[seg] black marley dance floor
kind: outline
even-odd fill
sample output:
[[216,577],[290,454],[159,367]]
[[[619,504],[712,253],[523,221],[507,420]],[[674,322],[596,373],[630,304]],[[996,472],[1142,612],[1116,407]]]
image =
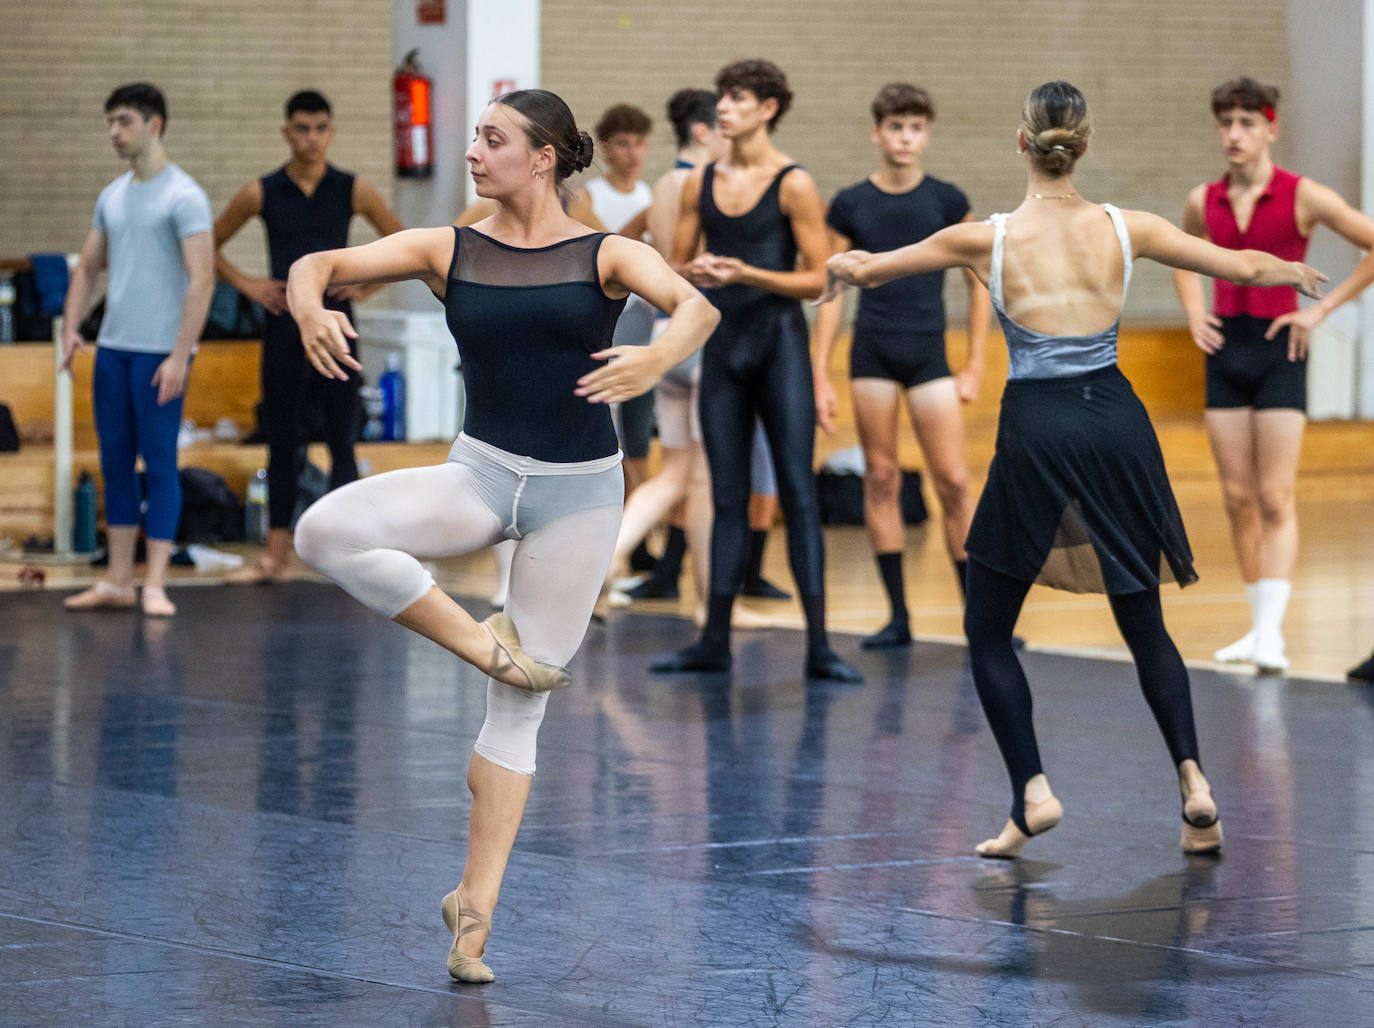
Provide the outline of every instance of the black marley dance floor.
[[0,1015],[3,1024],[710,1025],[1370,1024],[1374,1003],[1374,690],[1199,672],[1192,678],[1205,764],[1220,804],[1228,843],[1220,860],[1180,854],[1178,798],[1167,756],[1126,663],[1027,653],[1045,764],[1067,815],[1017,863],[980,861],[970,848],[1004,823],[1008,785],[958,647],[932,644],[874,657],[843,637],[836,645],[869,674],[864,686],[808,685],[801,677],[802,637],[786,630],[738,635],[734,677],[650,677],[647,660],[692,638],[688,622],[628,613],[591,632],[574,665],[576,687],[553,697],[540,738],[539,769],[486,951],[497,982],[471,987],[450,982],[439,902],[459,877],[469,810],[464,771],[485,706],[481,678],[436,647],[378,618],[332,587],[303,583],[273,588],[181,588],[174,623],[127,614],[64,614],[57,594],[0,595]]

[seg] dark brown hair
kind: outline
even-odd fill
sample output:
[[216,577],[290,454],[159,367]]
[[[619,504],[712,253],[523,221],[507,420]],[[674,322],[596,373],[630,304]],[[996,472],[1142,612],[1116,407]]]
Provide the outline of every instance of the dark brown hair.
[[540,89],[526,89],[503,94],[494,101],[517,111],[525,118],[524,130],[530,146],[536,150],[551,145],[556,153],[555,181],[559,182],[591,165],[594,154],[594,145],[591,137],[584,131],[579,131],[571,111],[563,100],[554,93]]
[[1226,82],[1216,87],[1211,93],[1211,108],[1214,115],[1219,116],[1238,107],[1244,110],[1262,113],[1266,107],[1275,112],[1279,104],[1280,92],[1277,87],[1263,84],[1250,77],[1240,77]]
[[884,119],[891,116],[917,115],[925,117],[932,122],[935,118],[935,110],[933,102],[927,91],[910,83],[900,82],[892,82],[883,86],[872,101],[871,110],[875,124],[881,124]]
[[720,70],[715,79],[716,91],[722,95],[734,90],[745,90],[751,92],[760,103],[773,98],[777,103],[777,112],[768,124],[768,131],[773,131],[789,108],[793,97],[785,75],[777,65],[765,59],[746,59],[733,62]]
[[1086,152],[1091,126],[1086,99],[1078,89],[1065,81],[1044,83],[1029,94],[1023,106],[1022,134],[1026,142],[1031,161],[1042,173],[1055,176],[1070,173],[1078,159]]
[[168,118],[165,98],[157,87],[149,83],[140,82],[123,85],[110,92],[104,104],[104,112],[108,114],[118,107],[128,107],[136,111],[145,122],[155,115],[161,119],[160,137],[165,134]]
[[673,127],[679,149],[686,147],[691,140],[693,127],[697,124],[715,126],[717,119],[716,106],[718,98],[716,94],[708,90],[693,88],[685,88],[672,95],[667,104],[667,115]]
[[606,143],[614,134],[625,133],[646,137],[652,129],[652,121],[648,114],[639,108],[629,104],[616,104],[606,110],[593,128],[596,141]]

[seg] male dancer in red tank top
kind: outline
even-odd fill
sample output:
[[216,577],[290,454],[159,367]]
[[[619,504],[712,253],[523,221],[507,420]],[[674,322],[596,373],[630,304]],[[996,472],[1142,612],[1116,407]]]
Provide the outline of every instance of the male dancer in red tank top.
[[[1252,612],[1252,627],[1240,640],[1217,651],[1219,661],[1253,662],[1260,672],[1283,672],[1288,667],[1281,627],[1298,546],[1295,486],[1306,408],[1306,355],[1310,331],[1339,306],[1357,297],[1374,279],[1374,254],[1367,253],[1349,276],[1313,305],[1299,311],[1294,289],[1245,287],[1217,280],[1212,313],[1208,314],[1199,275],[1175,270],[1175,283],[1195,342],[1207,355],[1206,428],[1221,482],[1234,547]],[[1278,88],[1240,77],[1214,89],[1211,104],[1228,167],[1223,179],[1191,190],[1183,217],[1184,230],[1227,248],[1257,248],[1290,260],[1301,260],[1314,227],[1324,225],[1364,251],[1374,248],[1374,222],[1326,187],[1274,165],[1269,149],[1278,137]]]

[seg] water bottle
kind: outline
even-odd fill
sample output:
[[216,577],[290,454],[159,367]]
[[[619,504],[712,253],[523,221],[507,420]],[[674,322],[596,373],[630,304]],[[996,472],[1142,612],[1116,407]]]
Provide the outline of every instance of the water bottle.
[[92,473],[82,469],[73,495],[74,521],[72,546],[75,552],[85,554],[94,553],[97,547],[96,519],[97,497]]
[[16,294],[12,276],[9,272],[0,272],[0,344],[9,344],[15,342],[16,336],[14,313]]
[[245,508],[245,539],[250,542],[263,543],[267,541],[269,526],[267,471],[260,467],[248,484]]
[[399,353],[392,352],[387,355],[386,370],[380,378],[379,383],[383,400],[383,429],[381,438],[386,441],[403,441],[405,437],[405,381],[401,369]]
[[381,389],[375,386],[360,386],[359,393],[364,415],[364,422],[362,430],[362,440],[370,442],[382,440],[383,430],[384,403]]

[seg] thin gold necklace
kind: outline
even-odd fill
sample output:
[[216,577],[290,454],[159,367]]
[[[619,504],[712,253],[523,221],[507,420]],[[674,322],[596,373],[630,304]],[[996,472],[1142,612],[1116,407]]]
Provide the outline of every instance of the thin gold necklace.
[[1075,191],[1060,195],[1048,195],[1037,193],[1028,194],[1027,198],[1041,199],[1062,200],[1073,198],[1078,195]]

